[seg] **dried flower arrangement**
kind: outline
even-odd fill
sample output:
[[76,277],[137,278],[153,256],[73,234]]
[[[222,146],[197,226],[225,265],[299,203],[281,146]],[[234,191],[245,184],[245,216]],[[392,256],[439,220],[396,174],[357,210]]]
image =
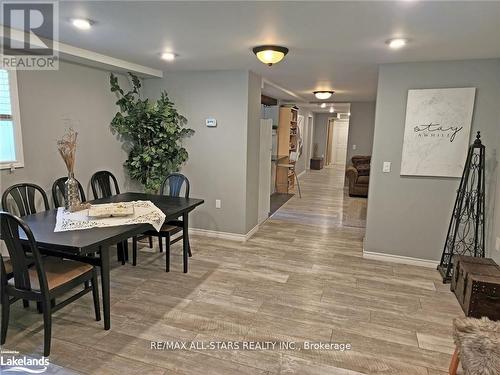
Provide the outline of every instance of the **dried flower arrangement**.
[[71,128],[65,133],[61,139],[57,141],[58,150],[66,165],[69,174],[74,173],[74,168],[76,149],[76,145],[77,137],[78,133]]

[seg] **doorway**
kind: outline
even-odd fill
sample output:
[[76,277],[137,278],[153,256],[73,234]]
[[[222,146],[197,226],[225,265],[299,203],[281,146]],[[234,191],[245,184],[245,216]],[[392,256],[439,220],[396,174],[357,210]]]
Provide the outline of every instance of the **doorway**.
[[330,118],[327,125],[326,150],[326,156],[325,165],[340,166],[345,168],[347,160],[347,150],[349,127],[349,120],[341,120],[334,118]]

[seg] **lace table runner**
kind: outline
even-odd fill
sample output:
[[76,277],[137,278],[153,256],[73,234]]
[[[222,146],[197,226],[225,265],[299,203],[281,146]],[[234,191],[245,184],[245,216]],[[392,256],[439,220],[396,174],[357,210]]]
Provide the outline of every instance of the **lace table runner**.
[[58,232],[76,230],[80,230],[93,228],[149,223],[159,232],[164,222],[166,215],[156,206],[150,201],[132,201],[125,204],[134,204],[134,214],[129,216],[121,217],[95,218],[88,217],[88,209],[76,212],[72,212],[66,211],[63,207],[58,208],[54,232]]

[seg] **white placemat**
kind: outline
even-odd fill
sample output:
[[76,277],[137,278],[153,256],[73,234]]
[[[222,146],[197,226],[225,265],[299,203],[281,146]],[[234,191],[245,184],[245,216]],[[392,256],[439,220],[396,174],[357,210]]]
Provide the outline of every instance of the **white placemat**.
[[88,209],[72,213],[66,210],[62,207],[58,208],[54,232],[89,229],[99,227],[106,227],[147,223],[151,224],[158,232],[161,228],[166,216],[161,210],[150,201],[132,201],[125,204],[134,204],[134,215],[124,217],[94,218],[88,217]]

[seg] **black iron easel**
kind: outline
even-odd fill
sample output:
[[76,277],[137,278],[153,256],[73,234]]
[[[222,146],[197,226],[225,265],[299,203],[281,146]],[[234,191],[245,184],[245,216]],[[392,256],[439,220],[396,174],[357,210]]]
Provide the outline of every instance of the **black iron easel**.
[[465,165],[452,214],[441,260],[440,264],[437,268],[440,272],[444,283],[451,281],[452,271],[453,255],[467,255],[477,257],[485,257],[485,148],[480,139],[480,133],[478,130],[476,139],[469,148]]

